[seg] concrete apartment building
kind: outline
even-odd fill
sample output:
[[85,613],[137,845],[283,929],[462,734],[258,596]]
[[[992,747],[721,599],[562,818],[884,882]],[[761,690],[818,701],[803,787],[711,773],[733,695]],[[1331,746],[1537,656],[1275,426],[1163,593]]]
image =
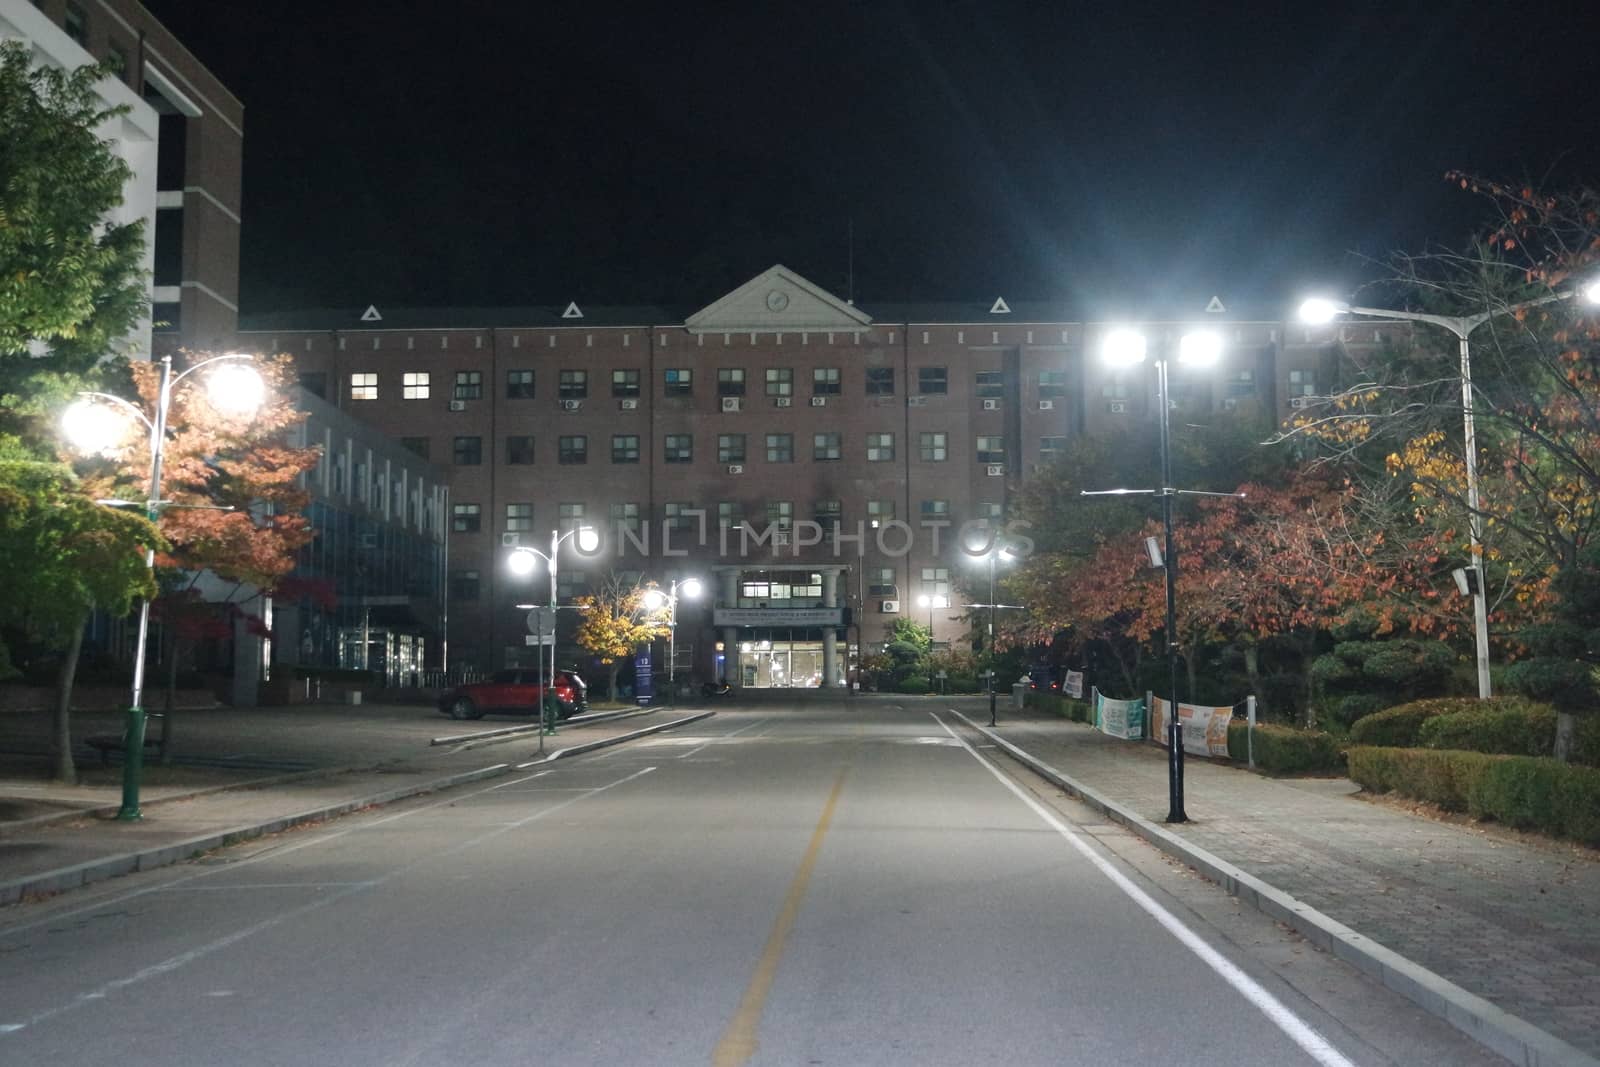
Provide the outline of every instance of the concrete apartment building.
[[70,69],[109,58],[121,74],[102,83],[101,96],[109,106],[126,106],[129,112],[100,131],[134,170],[117,222],[145,218],[149,241],[145,265],[151,276],[152,316],[129,337],[130,354],[145,358],[180,348],[215,349],[231,337],[237,326],[243,130],[243,106],[204,65],[135,0],[0,0],[0,38],[26,40],[38,64]]
[[[692,575],[704,579],[712,596],[679,605],[680,669],[754,686],[837,684],[846,676],[846,645],[873,648],[902,614],[933,623],[938,642],[966,640],[970,607],[988,596],[983,531],[968,527],[969,548],[958,544],[965,522],[1005,525],[1018,485],[1059,453],[1069,439],[1155,416],[1150,364],[1115,373],[1094,358],[1098,339],[1116,323],[1068,320],[1060,308],[992,303],[965,306],[860,308],[777,265],[689,315],[653,308],[391,309],[250,317],[238,348],[294,355],[307,388],[450,471],[451,664],[486,669],[525,660],[523,602],[547,599],[545,571],[519,580],[505,563],[519,545],[549,551],[551,534],[590,524],[604,535],[599,552],[584,559],[570,539],[559,549],[562,600],[616,571],[667,582]],[[1220,367],[1192,377],[1173,369],[1173,407],[1199,416],[1263,410],[1281,418],[1328,387],[1339,347],[1381,345],[1406,333],[1403,325],[1316,327],[1238,318],[1217,299],[1177,321],[1141,324],[1154,346],[1173,344],[1186,329],[1206,325],[1222,334],[1228,351]],[[918,605],[923,595],[950,599],[945,609]]]

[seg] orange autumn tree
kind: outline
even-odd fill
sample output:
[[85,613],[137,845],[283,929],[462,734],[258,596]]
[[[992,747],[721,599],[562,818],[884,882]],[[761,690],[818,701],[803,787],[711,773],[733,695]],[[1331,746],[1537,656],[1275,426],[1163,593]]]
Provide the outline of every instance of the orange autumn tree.
[[578,645],[596,656],[607,669],[608,700],[617,700],[617,678],[623,661],[641,646],[669,633],[665,610],[652,612],[645,605],[646,594],[657,587],[653,583],[645,584],[611,572],[596,593],[575,598],[574,603],[582,613],[576,637]]

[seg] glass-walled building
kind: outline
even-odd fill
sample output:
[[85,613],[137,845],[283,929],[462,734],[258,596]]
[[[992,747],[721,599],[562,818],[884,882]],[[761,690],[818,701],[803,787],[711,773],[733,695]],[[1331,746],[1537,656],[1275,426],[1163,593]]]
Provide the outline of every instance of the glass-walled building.
[[732,566],[715,567],[717,598],[711,618],[721,637],[713,663],[717,676],[740,688],[816,688],[845,685],[846,667],[839,640],[845,621],[839,590],[843,566],[773,563],[750,567]]

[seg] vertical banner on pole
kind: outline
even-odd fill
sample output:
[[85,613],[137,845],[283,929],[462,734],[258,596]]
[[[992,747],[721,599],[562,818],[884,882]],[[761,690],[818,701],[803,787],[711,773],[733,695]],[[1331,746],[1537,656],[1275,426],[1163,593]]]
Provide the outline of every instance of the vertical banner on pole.
[[642,706],[652,704],[654,699],[651,651],[646,645],[635,656],[635,690],[636,702]]
[[1252,770],[1255,766],[1253,754],[1253,736],[1257,718],[1257,706],[1256,697],[1252,694],[1247,699],[1247,753],[1248,765]]

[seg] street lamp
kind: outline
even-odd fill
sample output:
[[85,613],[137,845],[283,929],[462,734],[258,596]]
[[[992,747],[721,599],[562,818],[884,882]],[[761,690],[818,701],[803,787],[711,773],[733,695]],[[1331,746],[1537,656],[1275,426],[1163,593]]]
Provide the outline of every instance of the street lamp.
[[[549,575],[549,592],[548,601],[552,626],[548,669],[541,690],[541,738],[546,730],[550,730],[556,667],[556,627],[558,596],[558,554],[561,543],[576,535],[576,543],[581,552],[594,552],[599,542],[598,533],[590,526],[573,527],[564,534],[552,529],[549,554],[530,546],[522,546],[514,549],[507,562],[508,569],[516,576],[527,577],[537,569],[539,559],[545,559]],[[541,621],[539,640],[544,641]]]
[[[1491,696],[1486,588],[1483,564],[1483,515],[1480,511],[1469,337],[1475,329],[1494,318],[1570,298],[1579,293],[1563,291],[1465,316],[1453,316],[1354,306],[1344,302],[1321,298],[1307,299],[1299,308],[1299,319],[1310,324],[1328,324],[1341,315],[1352,314],[1382,319],[1424,322],[1444,327],[1458,338],[1464,433],[1463,449],[1467,487],[1467,504],[1469,512],[1469,552],[1471,567],[1477,578],[1472,594],[1479,697],[1484,700]],[[1600,303],[1600,279],[1579,291],[1588,303]]]
[[[935,609],[946,608],[951,604],[947,596],[939,595],[919,594],[917,601],[918,605],[927,608],[929,613],[929,636],[930,642],[929,649],[930,655],[933,651],[934,613]],[[933,678],[930,677],[930,685]]]
[[645,607],[652,612],[660,610],[665,605],[669,610],[669,682],[668,691],[669,699],[675,703],[676,696],[675,683],[675,645],[676,609],[680,595],[693,599],[699,598],[704,586],[698,578],[691,577],[684,579],[672,579],[669,592],[664,594],[658,589],[648,590],[644,596]]
[[[160,499],[163,458],[171,399],[176,385],[195,371],[227,361],[251,361],[253,356],[241,353],[228,353],[198,362],[174,376],[170,354],[161,358],[161,373],[153,420],[126,399],[106,393],[86,391],[62,413],[62,432],[80,453],[102,453],[126,438],[126,424],[119,427],[107,405],[131,414],[148,429],[151,458],[146,516],[154,524],[166,503]],[[150,599],[141,602],[130,703],[126,716],[122,803],[115,819],[126,821],[141,820],[140,795],[146,714],[142,706],[146,645],[149,625]],[[230,362],[228,366],[216,368],[208,377],[208,397],[213,405],[226,414],[243,417],[253,413],[265,399],[265,384],[254,367]],[[153,546],[146,553],[146,568],[153,572],[155,554]]]
[[[1169,356],[1163,354],[1154,360],[1157,373],[1157,402],[1159,410],[1159,439],[1162,512],[1165,539],[1165,634],[1171,702],[1168,727],[1169,769],[1169,823],[1187,822],[1183,798],[1184,757],[1181,725],[1178,707],[1176,621],[1175,617],[1177,558],[1174,542],[1172,500],[1178,491],[1172,486],[1169,405]],[[1102,360],[1113,367],[1131,367],[1145,360],[1148,351],[1145,336],[1135,330],[1123,328],[1108,332],[1102,344]],[[1215,364],[1221,356],[1222,346],[1220,336],[1211,331],[1202,330],[1185,333],[1179,340],[1177,358],[1184,365],[1201,367]]]
[[[1010,545],[998,539],[993,539],[982,554],[969,550],[969,556],[975,560],[986,560],[988,571],[988,604],[971,604],[971,608],[988,608],[987,638],[983,646],[992,653],[995,631],[995,611],[1000,608],[1020,608],[1021,605],[998,604],[995,600],[996,568],[998,562],[1010,563],[1020,557],[1011,550]],[[986,674],[990,709],[990,727],[996,726],[996,691],[994,685],[994,672],[992,662]]]

